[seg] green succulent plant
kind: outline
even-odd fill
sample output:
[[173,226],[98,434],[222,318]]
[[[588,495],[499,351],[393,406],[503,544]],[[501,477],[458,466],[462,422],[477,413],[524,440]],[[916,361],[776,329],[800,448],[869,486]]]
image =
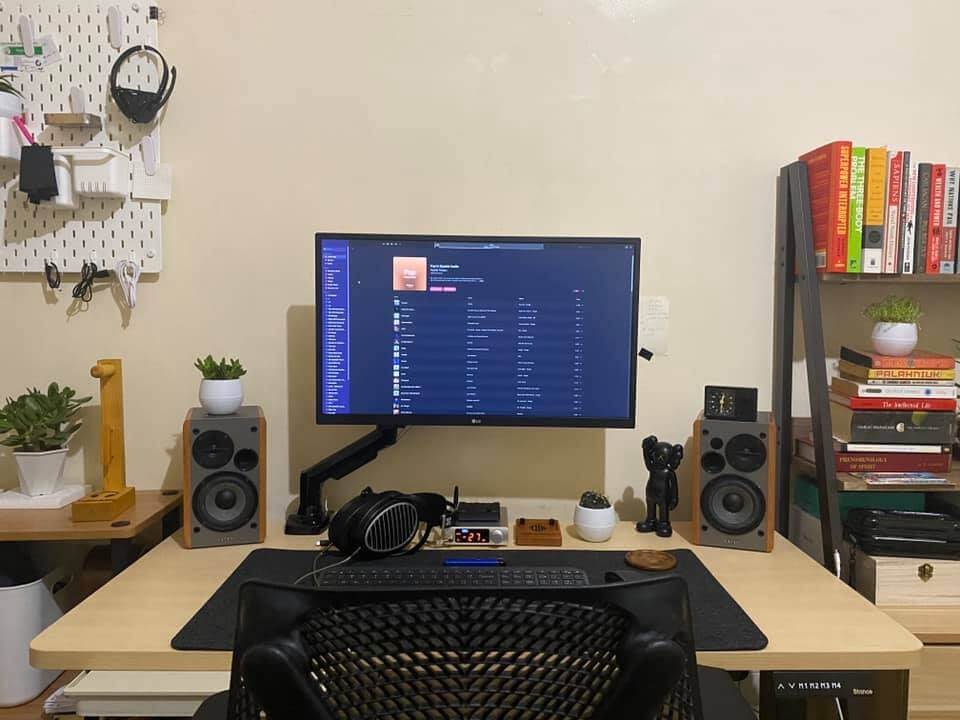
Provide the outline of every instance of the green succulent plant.
[[866,307],[863,312],[866,317],[875,322],[906,323],[916,323],[923,314],[918,301],[912,298],[891,295]]
[[225,357],[218,361],[214,360],[211,354],[204,358],[198,358],[193,365],[201,372],[204,379],[211,380],[227,380],[238,379],[246,374],[246,370],[243,368],[238,359],[232,359],[228,362]]
[[21,452],[42,452],[63,449],[71,436],[82,426],[81,422],[72,420],[82,405],[90,401],[90,397],[76,398],[76,391],[69,387],[60,388],[57,383],[51,383],[45,393],[33,387],[15,399],[9,397],[0,412],[0,435],[6,435],[0,443]]
[[587,491],[582,494],[579,503],[581,507],[593,509],[605,509],[611,507],[611,505],[607,497],[599,492],[591,491]]
[[0,93],[5,93],[14,95],[21,98],[23,97],[21,92],[14,87],[10,81],[14,77],[11,73],[4,75],[0,75]]

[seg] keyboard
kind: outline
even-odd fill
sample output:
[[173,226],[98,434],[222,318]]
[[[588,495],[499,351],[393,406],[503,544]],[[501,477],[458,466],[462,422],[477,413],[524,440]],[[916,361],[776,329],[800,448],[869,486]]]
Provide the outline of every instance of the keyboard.
[[341,587],[498,587],[502,588],[547,587],[551,588],[589,585],[588,575],[582,569],[570,567],[475,567],[471,568],[384,567],[345,566],[318,573],[315,577],[316,585],[320,587],[336,586]]

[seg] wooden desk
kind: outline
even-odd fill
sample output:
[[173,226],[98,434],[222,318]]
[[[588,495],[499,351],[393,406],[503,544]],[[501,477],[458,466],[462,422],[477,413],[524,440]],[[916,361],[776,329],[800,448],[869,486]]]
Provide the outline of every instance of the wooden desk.
[[[922,644],[910,633],[779,535],[771,555],[712,548],[693,548],[698,556],[769,638],[769,646],[761,651],[698,653],[699,663],[732,670],[906,670],[919,664]],[[167,539],[31,642],[31,663],[40,668],[112,670],[228,670],[231,664],[229,652],[184,652],[171,649],[170,640],[256,545],[186,550],[178,532]],[[637,534],[630,523],[621,523],[609,543],[591,544],[573,538],[566,529],[564,549],[691,548],[689,523],[675,523],[675,537],[666,539]],[[284,536],[279,527],[271,528],[264,547],[315,549],[315,537]]]
[[179,522],[182,494],[178,491],[137,491],[135,505],[111,521],[74,523],[71,519],[71,509],[69,505],[59,509],[14,509],[0,510],[0,541],[73,541],[110,540],[113,569],[117,573],[133,561],[131,540],[157,521],[164,522],[164,536],[169,535],[176,527]]
[[71,509],[69,505],[59,509],[16,509],[0,510],[0,541],[112,540],[133,538],[158,519],[180,505],[181,493],[177,491],[167,494],[163,491],[137,491],[135,505],[112,521],[75,523],[71,519]]

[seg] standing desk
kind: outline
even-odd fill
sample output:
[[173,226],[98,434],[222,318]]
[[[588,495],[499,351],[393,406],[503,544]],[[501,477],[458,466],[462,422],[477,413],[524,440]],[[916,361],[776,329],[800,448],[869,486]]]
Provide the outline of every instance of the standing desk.
[[[698,663],[727,670],[761,670],[761,716],[787,718],[796,711],[777,694],[778,683],[805,682],[816,676],[785,676],[780,671],[861,671],[861,681],[881,689],[874,697],[855,701],[872,703],[868,715],[875,720],[906,719],[908,670],[919,664],[923,644],[901,626],[778,534],[772,554],[692,546],[688,541],[692,530],[689,523],[674,523],[674,536],[666,539],[634,532],[633,523],[619,523],[611,540],[598,545],[577,539],[571,526],[565,529],[563,549],[618,550],[691,548],[767,636],[770,644],[762,651],[698,652]],[[284,535],[280,525],[270,527],[263,547],[254,545],[186,550],[180,532],[173,534],[32,641],[31,660],[36,667],[81,670],[222,671],[230,669],[231,655],[227,652],[187,652],[172,650],[170,640],[254,548],[316,549],[316,537]]]

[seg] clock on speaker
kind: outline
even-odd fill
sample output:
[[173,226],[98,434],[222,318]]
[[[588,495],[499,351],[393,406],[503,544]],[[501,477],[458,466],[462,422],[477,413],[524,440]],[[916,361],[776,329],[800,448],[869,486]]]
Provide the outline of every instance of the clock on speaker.
[[185,545],[190,548],[263,542],[265,536],[266,460],[266,426],[261,407],[245,405],[232,415],[211,415],[201,408],[193,408],[188,413],[183,425],[184,479],[183,526]]
[[770,413],[760,412],[755,422],[713,419],[701,415],[695,423],[693,435],[694,464],[692,497],[693,540],[694,544],[769,552],[773,548],[775,507],[775,468],[776,426]]

